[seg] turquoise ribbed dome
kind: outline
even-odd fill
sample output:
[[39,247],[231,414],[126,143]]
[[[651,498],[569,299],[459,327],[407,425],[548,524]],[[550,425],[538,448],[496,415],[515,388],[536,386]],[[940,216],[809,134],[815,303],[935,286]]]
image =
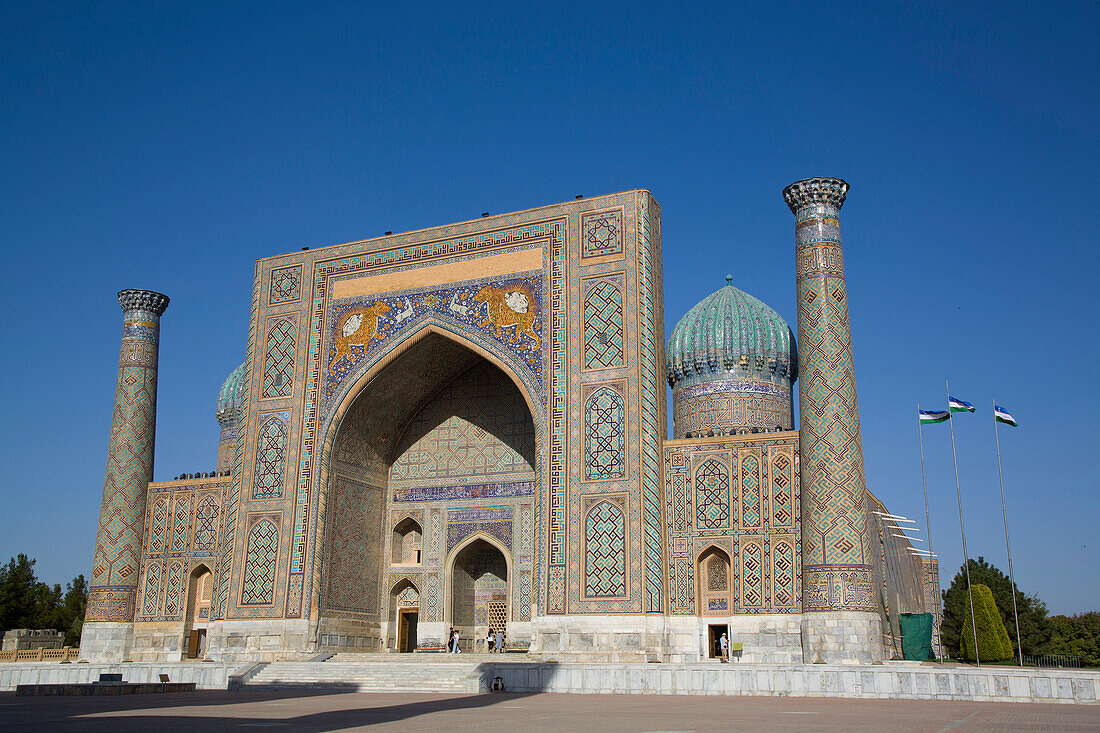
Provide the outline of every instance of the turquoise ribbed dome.
[[245,384],[246,363],[242,363],[230,373],[219,390],[217,402],[216,417],[219,423],[224,427],[235,424],[242,416],[247,398],[247,390]]
[[758,299],[732,286],[732,277],[727,275],[727,284],[701,301],[680,320],[672,331],[666,353],[668,383],[674,387],[740,376],[751,376],[775,383],[793,384],[797,377],[797,352],[793,334],[789,326],[778,313]]

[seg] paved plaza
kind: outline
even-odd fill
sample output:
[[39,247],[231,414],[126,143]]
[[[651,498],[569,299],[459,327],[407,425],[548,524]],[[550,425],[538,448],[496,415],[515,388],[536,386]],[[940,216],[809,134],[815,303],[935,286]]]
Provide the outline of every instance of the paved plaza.
[[576,731],[789,731],[1037,731],[1100,731],[1100,706],[932,701],[856,700],[802,698],[533,694],[440,695],[397,693],[285,693],[251,692],[208,692],[112,697],[19,697],[11,693],[0,693],[0,727],[7,731],[158,731],[231,730],[344,731],[348,730],[399,731],[476,730],[484,733],[552,730],[557,733]]

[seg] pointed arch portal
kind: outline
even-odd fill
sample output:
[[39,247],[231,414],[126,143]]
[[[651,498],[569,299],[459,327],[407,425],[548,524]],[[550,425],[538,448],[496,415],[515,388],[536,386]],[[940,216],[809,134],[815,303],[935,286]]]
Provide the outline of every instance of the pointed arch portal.
[[[383,638],[386,648],[414,649],[418,625],[421,637],[448,623],[471,629],[510,618],[512,598],[511,546],[513,521],[518,522],[522,501],[535,510],[539,480],[539,448],[532,394],[507,364],[484,348],[448,330],[429,325],[405,339],[364,369],[331,417],[322,456],[321,475],[322,558],[319,606],[321,617],[354,621],[373,639]],[[406,598],[393,593],[394,577],[409,576],[417,589],[416,626]],[[448,529],[462,533],[447,540]]]

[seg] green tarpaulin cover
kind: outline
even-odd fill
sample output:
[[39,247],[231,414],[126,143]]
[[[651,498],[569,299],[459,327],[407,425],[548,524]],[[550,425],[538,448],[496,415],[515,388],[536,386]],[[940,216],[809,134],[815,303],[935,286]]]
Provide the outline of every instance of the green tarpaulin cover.
[[906,660],[923,661],[933,658],[932,647],[933,615],[929,613],[901,613],[900,618],[900,626],[902,637],[902,647],[903,655]]

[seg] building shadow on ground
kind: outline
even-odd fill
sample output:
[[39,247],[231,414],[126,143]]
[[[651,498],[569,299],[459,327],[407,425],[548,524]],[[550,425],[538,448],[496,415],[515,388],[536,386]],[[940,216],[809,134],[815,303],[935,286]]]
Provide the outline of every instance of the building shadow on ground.
[[[532,693],[476,693],[464,694],[402,692],[388,693],[359,693],[355,685],[327,685],[324,689],[270,692],[260,691],[174,693],[127,696],[23,697],[0,693],[0,706],[4,707],[4,731],[185,731],[269,727],[298,731],[318,732],[395,722],[432,714],[484,708],[525,697]],[[355,693],[356,697],[340,709],[298,714],[293,713],[294,701],[308,706],[308,698],[328,697]],[[233,705],[260,705],[274,702],[282,704],[264,716],[220,714],[211,707]],[[394,703],[383,702],[397,695],[434,695],[434,699]],[[171,711],[182,707],[190,710],[176,714]],[[200,712],[196,707],[209,708]]]

